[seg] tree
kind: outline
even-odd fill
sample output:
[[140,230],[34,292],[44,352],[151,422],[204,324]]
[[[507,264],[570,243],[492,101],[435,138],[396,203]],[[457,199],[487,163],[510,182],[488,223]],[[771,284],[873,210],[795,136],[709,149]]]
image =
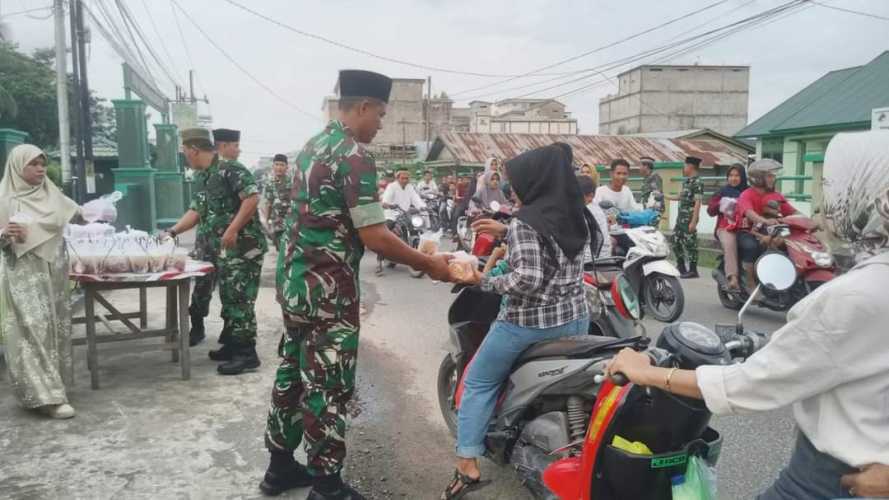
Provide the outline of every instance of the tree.
[[[29,133],[31,141],[41,147],[58,146],[58,115],[56,98],[54,65],[55,53],[53,49],[37,49],[30,57],[17,51],[17,47],[11,43],[0,42],[0,127],[15,128]],[[106,104],[107,100],[90,93],[90,110],[93,136],[104,138],[116,143],[116,123],[113,108]],[[69,111],[72,135],[77,130],[77,98],[74,94],[73,77],[69,73],[67,87],[68,91]],[[17,116],[4,107],[3,89],[5,88],[10,97],[13,105],[17,104],[18,112]]]

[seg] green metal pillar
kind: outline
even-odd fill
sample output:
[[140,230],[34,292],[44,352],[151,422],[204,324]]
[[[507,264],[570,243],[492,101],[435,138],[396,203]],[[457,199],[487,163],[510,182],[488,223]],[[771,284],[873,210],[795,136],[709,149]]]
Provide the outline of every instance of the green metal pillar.
[[155,188],[158,226],[165,229],[174,225],[183,214],[185,210],[184,199],[184,176],[180,169],[179,158],[179,146],[178,127],[173,124],[155,124],[156,134]]
[[119,165],[113,172],[115,190],[121,191],[125,197],[118,203],[118,218],[117,225],[121,227],[129,225],[134,228],[152,232],[157,228],[157,223],[154,170],[150,165],[145,104],[139,100],[113,100],[117,126]]
[[3,176],[7,157],[10,150],[16,146],[25,142],[28,139],[29,133],[13,129],[5,128],[0,128],[0,179]]

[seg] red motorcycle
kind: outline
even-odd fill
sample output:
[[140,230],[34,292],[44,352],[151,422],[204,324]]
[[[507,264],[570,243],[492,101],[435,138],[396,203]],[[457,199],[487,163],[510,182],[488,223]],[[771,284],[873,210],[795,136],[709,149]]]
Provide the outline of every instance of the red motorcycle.
[[[781,252],[786,254],[796,269],[797,278],[792,287],[783,291],[776,291],[765,289],[753,303],[758,306],[777,311],[787,311],[800,300],[823,284],[836,276],[836,268],[834,260],[828,249],[814,234],[818,226],[810,217],[795,215],[782,218],[780,224],[767,227],[770,242],[779,247]],[[740,310],[750,296],[745,290],[731,290],[727,285],[723,257],[719,256],[718,265],[713,271],[712,275],[719,285],[717,289],[719,298],[724,307],[734,310]],[[754,288],[748,284],[747,289]]]

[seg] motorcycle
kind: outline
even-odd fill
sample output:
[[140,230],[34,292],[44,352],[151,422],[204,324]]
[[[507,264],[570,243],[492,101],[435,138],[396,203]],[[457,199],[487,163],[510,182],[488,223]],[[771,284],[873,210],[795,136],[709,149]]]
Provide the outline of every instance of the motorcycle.
[[[796,280],[789,289],[781,291],[766,290],[753,304],[761,307],[781,312],[787,311],[800,300],[822,285],[836,276],[837,269],[833,257],[826,246],[814,234],[818,225],[810,218],[799,214],[782,218],[782,223],[767,228],[770,239],[781,238],[786,254],[796,269]],[[739,290],[733,290],[728,287],[723,256],[719,255],[717,267],[713,270],[712,275],[717,284],[718,297],[724,307],[734,310],[740,309],[749,297],[743,287]],[[745,273],[740,273],[742,281]]]
[[438,231],[442,226],[442,222],[443,218],[441,213],[442,207],[441,199],[439,195],[433,192],[425,192],[421,196],[426,206],[426,208],[423,213],[428,229],[433,232]]
[[[608,361],[625,347],[647,352],[657,366],[691,369],[707,364],[726,364],[747,358],[766,344],[769,336],[745,329],[742,323],[743,309],[736,325],[718,325],[715,331],[693,322],[678,323],[667,326],[653,348],[646,337],[619,339],[590,335],[546,341],[531,346],[519,357],[502,389],[485,439],[486,456],[497,464],[512,466],[536,498],[574,500],[670,499],[672,478],[685,474],[689,456],[700,456],[711,466],[717,463],[723,438],[709,426],[710,413],[703,401],[681,397],[664,391],[629,384],[621,373],[608,380],[604,374]],[[467,287],[448,311],[453,351],[445,356],[439,371],[438,387],[441,412],[452,433],[456,432],[456,417],[462,395],[465,372],[496,314],[500,297]],[[790,286],[793,265],[781,254],[768,254],[756,264],[761,281],[776,291]],[[616,436],[631,442],[643,442],[653,454],[634,454],[613,444]],[[615,300],[632,303],[633,289],[620,286]]]
[[681,284],[679,270],[667,259],[670,250],[666,239],[660,231],[650,225],[660,215],[657,211],[650,209],[638,212],[621,212],[609,201],[602,201],[599,206],[618,222],[608,230],[613,237],[625,236],[632,244],[626,251],[626,255],[623,261],[624,272],[648,312],[658,321],[669,323],[676,321],[681,315],[684,309],[684,292]]
[[[419,249],[421,234],[429,230],[427,218],[423,216],[424,211],[412,208],[407,211],[395,206],[396,217],[391,231],[396,234],[403,242],[415,250]],[[412,277],[417,278],[421,277],[426,273],[410,268],[409,272]],[[390,269],[396,267],[396,262],[388,261],[387,265]]]
[[[473,250],[479,237],[471,228],[472,223],[479,219],[491,218],[502,222],[508,220],[511,216],[511,211],[508,207],[502,206],[499,202],[493,201],[488,207],[476,208],[470,214],[464,215],[458,218],[456,226],[457,236],[457,249],[480,256]],[[485,246],[490,246],[488,252],[482,255],[489,255],[492,248],[493,238],[488,235],[480,235],[485,242]],[[476,207],[480,207],[482,204],[478,198],[473,198]]]

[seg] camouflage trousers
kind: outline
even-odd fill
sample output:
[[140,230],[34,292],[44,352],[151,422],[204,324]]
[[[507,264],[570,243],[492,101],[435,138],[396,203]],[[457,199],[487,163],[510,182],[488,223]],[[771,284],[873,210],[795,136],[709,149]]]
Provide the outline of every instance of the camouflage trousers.
[[698,241],[697,232],[690,232],[689,227],[690,221],[681,219],[675,224],[673,235],[673,244],[672,249],[678,263],[687,263],[689,267],[696,266],[698,262]]
[[283,359],[277,371],[273,389],[265,439],[269,451],[294,450],[304,441],[309,472],[314,476],[334,474],[341,471],[346,454],[345,440],[347,405],[354,391],[359,334],[358,326],[342,321],[336,323],[320,320],[314,323],[288,328],[280,349]]
[[190,315],[204,317],[209,314],[209,306],[214,288],[219,284],[219,296],[221,304],[221,316],[224,322],[224,327],[219,339],[220,344],[232,344],[242,346],[255,346],[256,331],[255,302],[259,291],[262,262],[262,254],[259,259],[246,259],[239,257],[219,257],[214,263],[217,272],[197,279],[195,285],[189,310]]

